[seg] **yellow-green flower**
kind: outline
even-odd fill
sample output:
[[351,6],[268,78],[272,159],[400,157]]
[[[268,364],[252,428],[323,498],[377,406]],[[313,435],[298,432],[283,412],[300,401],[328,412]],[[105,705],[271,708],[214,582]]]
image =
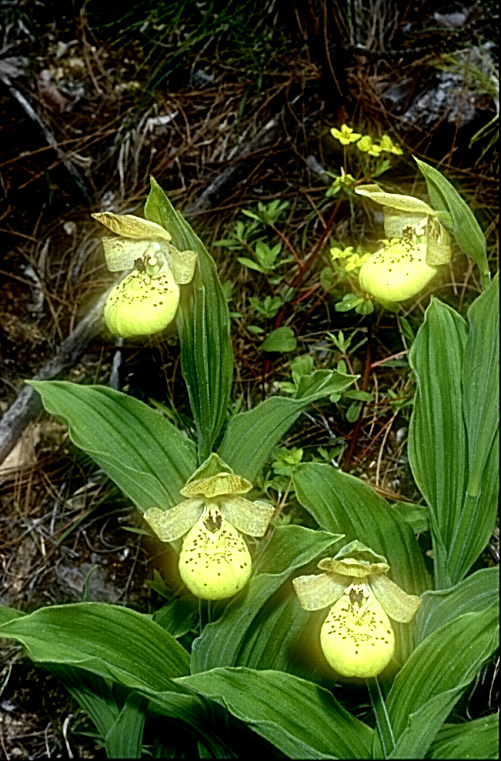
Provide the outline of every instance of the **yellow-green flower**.
[[370,256],[369,254],[365,254],[361,255],[357,253],[354,253],[347,258],[345,266],[345,271],[349,272],[361,267]]
[[339,247],[335,246],[330,249],[330,255],[332,260],[348,258],[353,252],[353,246],[349,246],[343,249]]
[[437,266],[448,262],[451,257],[451,248],[450,235],[438,218],[436,212],[422,200],[409,196],[384,192],[377,184],[359,186],[355,189],[356,193],[367,197],[383,206],[385,232],[389,240],[382,241],[383,246],[365,262],[359,274],[360,284],[365,291],[381,301],[395,303],[414,296],[425,287],[438,272]]
[[356,142],[361,138],[361,133],[355,133],[353,129],[344,123],[339,131],[337,128],[331,128],[331,132],[332,136],[336,139],[343,145],[347,145],[351,143]]
[[107,326],[112,333],[126,337],[150,334],[163,329],[173,321],[179,303],[180,285],[189,283],[193,277],[198,255],[192,251],[179,252],[172,244],[170,233],[158,224],[130,215],[119,216],[108,212],[91,215],[120,237],[106,237],[102,239],[107,266],[110,271],[121,271],[134,267],[134,271],[125,277],[111,292],[104,309],[104,317]]
[[426,241],[423,236],[415,235],[411,227],[409,236],[385,241],[381,249],[369,257],[362,267],[359,274],[359,282],[362,289],[378,300],[395,303],[408,299],[418,294],[435,276],[439,270],[435,267],[428,265],[426,261]]
[[382,152],[387,152],[391,153],[395,155],[402,155],[403,151],[400,147],[394,144],[390,136],[385,134],[380,138],[379,142],[379,146]]
[[335,246],[330,249],[330,255],[332,260],[335,261],[339,259],[342,260],[342,264],[346,272],[352,271],[360,267],[367,261],[370,256],[369,254],[362,254],[355,252],[353,246],[349,246],[343,249]]
[[379,156],[382,150],[380,146],[374,143],[372,139],[369,135],[365,135],[356,143],[357,147],[361,152],[365,152],[372,156]]
[[247,582],[251,573],[251,557],[245,541],[239,532],[257,537],[263,537],[275,509],[265,502],[250,501],[240,496],[252,489],[252,484],[244,478],[235,474],[213,453],[209,458],[193,475],[180,492],[187,500],[166,511],[157,508],[150,508],[143,517],[162,541],[171,542],[184,536],[179,562],[179,569],[182,580],[193,594],[203,599],[213,600],[226,598],[235,595]]
[[368,678],[376,676],[383,671],[392,659],[395,648],[395,639],[390,619],[406,623],[411,621],[421,603],[420,598],[404,592],[385,575],[389,569],[385,559],[356,540],[341,549],[334,558],[326,558],[318,563],[318,567],[325,572],[319,575],[304,575],[292,581],[301,606],[306,610],[312,611],[331,606],[320,632],[320,645],[329,665],[343,676]]

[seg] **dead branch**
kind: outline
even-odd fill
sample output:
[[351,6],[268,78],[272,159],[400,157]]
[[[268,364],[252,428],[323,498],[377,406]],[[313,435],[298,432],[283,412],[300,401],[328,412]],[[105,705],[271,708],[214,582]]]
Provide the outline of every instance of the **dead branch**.
[[[111,289],[111,286],[81,321],[76,328],[62,343],[54,357],[47,361],[35,376],[33,380],[52,380],[73,366],[83,354],[92,338],[99,333],[103,326],[103,311],[105,303]],[[30,386],[25,386],[15,401],[3,416],[0,422],[0,462],[2,462],[12,449],[25,428],[28,424],[42,408],[40,395]]]
[[188,217],[200,213],[218,204],[229,193],[229,188],[234,187],[246,171],[248,161],[253,158],[256,152],[272,144],[279,137],[283,116],[281,112],[268,121],[258,133],[236,156],[229,166],[214,179],[195,201],[186,206],[183,210],[183,215]]
[[80,172],[68,158],[65,153],[59,146],[55,138],[41,118],[23,94],[12,83],[9,77],[4,74],[0,73],[0,81],[19,104],[26,115],[41,133],[47,143],[55,152],[64,167],[72,179],[84,194],[88,193],[87,183]]

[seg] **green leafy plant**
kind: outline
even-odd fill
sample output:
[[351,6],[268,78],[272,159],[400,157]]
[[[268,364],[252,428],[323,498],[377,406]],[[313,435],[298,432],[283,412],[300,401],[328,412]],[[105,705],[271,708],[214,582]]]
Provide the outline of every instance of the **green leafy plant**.
[[[242,210],[243,214],[253,221],[247,224],[239,220],[235,225],[233,233],[230,237],[216,241],[215,245],[223,246],[232,250],[244,250],[253,256],[239,256],[237,261],[252,272],[256,272],[263,276],[272,292],[261,299],[255,296],[248,296],[248,303],[262,324],[249,323],[245,327],[250,333],[257,336],[265,336],[259,347],[259,351],[271,353],[286,353],[294,351],[296,347],[296,341],[292,327],[280,326],[269,331],[268,321],[274,319],[277,315],[294,296],[294,288],[283,284],[287,265],[298,257],[282,253],[283,244],[281,240],[273,245],[267,240],[269,229],[277,234],[276,223],[290,204],[277,199],[267,204],[259,202],[256,210]],[[234,315],[238,320],[243,316],[239,313]],[[279,292],[276,286],[281,286]]]
[[[179,553],[179,569],[189,591],[178,582],[175,594],[156,577],[153,584],[170,597],[153,615],[111,604],[88,602],[45,607],[28,614],[0,606],[0,636],[21,643],[31,658],[47,667],[91,717],[108,757],[176,756],[233,757],[253,752],[288,758],[468,758],[480,746],[485,758],[497,758],[497,728],[495,715],[459,722],[452,712],[498,644],[498,576],[495,568],[474,569],[494,527],[498,481],[497,377],[499,276],[484,276],[485,290],[470,306],[466,322],[453,308],[433,299],[412,344],[410,363],[418,382],[409,435],[409,463],[427,507],[391,506],[369,484],[325,462],[304,462],[302,448],[287,451],[277,445],[310,404],[344,394],[358,377],[336,370],[314,370],[313,357],[298,357],[292,364],[292,382],[253,408],[229,415],[233,370],[228,304],[211,255],[154,180],[145,208],[146,221],[164,229],[163,240],[194,263],[192,277],[179,284],[178,328],[183,376],[187,386],[196,435],[190,438],[157,410],[125,394],[98,385],[87,386],[61,381],[32,381],[48,411],[66,423],[72,442],[88,454],[140,511],[156,535]],[[270,520],[275,511],[255,487],[270,456],[275,477],[283,477],[318,528]],[[440,217],[483,268],[482,246],[470,217],[457,213],[456,198],[432,171],[427,178],[445,213]],[[429,530],[433,556],[426,558],[415,533]],[[330,338],[344,356],[354,348],[340,331]],[[351,637],[351,655],[338,648],[344,637]],[[360,711],[360,689],[373,710]],[[126,329],[134,328],[135,308],[127,313]],[[359,682],[343,681],[354,674]],[[246,543],[241,534],[256,537]]]

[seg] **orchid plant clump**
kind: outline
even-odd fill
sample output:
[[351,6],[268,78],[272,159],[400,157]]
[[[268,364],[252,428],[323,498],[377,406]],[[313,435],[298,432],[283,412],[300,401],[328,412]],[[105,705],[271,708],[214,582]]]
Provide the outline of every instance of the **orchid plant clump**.
[[[346,256],[368,298],[392,306],[417,294],[451,255],[453,238],[480,266],[484,289],[464,317],[433,298],[409,355],[417,386],[409,434],[408,459],[425,504],[392,506],[367,483],[325,462],[301,462],[292,471],[294,494],[317,528],[277,520],[275,506],[264,500],[254,484],[273,451],[308,406],[339,397],[359,376],[324,368],[299,375],[286,395],[272,395],[248,410],[235,412],[231,404],[233,361],[228,305],[212,258],[182,215],[176,212],[154,179],[145,207],[145,218],[102,213],[94,216],[117,236],[102,240],[110,271],[133,270],[112,290],[104,310],[109,331],[125,338],[151,334],[177,324],[183,378],[186,383],[196,435],[181,429],[146,403],[102,385],[33,381],[47,411],[67,424],[71,441],[89,455],[142,514],[147,532],[155,537],[165,555],[176,552],[178,576],[166,577],[167,600],[157,611],[144,613],[124,606],[90,601],[42,608],[30,613],[0,606],[0,636],[22,643],[33,660],[46,665],[90,716],[108,757],[231,757],[251,753],[291,758],[497,758],[496,713],[467,720],[453,711],[496,649],[498,622],[498,579],[495,567],[474,570],[495,526],[498,468],[497,393],[498,275],[490,282],[484,238],[474,216],[446,178],[421,161],[431,203],[381,190],[377,185],[358,186],[357,192],[384,206],[386,243],[372,256],[352,251]],[[338,140],[366,144],[361,136],[342,128]],[[371,153],[397,149],[384,137]],[[424,534],[433,548],[426,559],[418,539]]]

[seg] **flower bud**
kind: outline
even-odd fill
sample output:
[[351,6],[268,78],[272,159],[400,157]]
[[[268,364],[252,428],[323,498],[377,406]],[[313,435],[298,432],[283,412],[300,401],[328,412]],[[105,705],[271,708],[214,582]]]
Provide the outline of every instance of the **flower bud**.
[[386,246],[374,254],[363,264],[359,274],[359,282],[362,289],[379,300],[393,303],[402,301],[414,296],[422,290],[438,272],[437,268],[426,263],[427,244],[403,238],[388,241]]
[[203,599],[212,600],[228,598],[239,592],[251,577],[251,557],[245,541],[235,528],[227,521],[217,507],[212,506],[205,509],[202,516],[185,537],[179,559],[179,571],[183,581],[193,594]]
[[390,662],[395,650],[395,638],[389,619],[382,607],[366,584],[352,584],[332,607],[322,626],[320,635],[321,647],[330,666],[343,676],[369,678],[378,675]]
[[162,330],[171,323],[174,318],[179,302],[180,290],[169,268],[164,266],[159,274],[150,275],[145,272],[134,271],[124,278],[111,292],[107,300],[104,310],[104,317],[107,327],[113,334],[125,337],[137,336],[151,334]]

